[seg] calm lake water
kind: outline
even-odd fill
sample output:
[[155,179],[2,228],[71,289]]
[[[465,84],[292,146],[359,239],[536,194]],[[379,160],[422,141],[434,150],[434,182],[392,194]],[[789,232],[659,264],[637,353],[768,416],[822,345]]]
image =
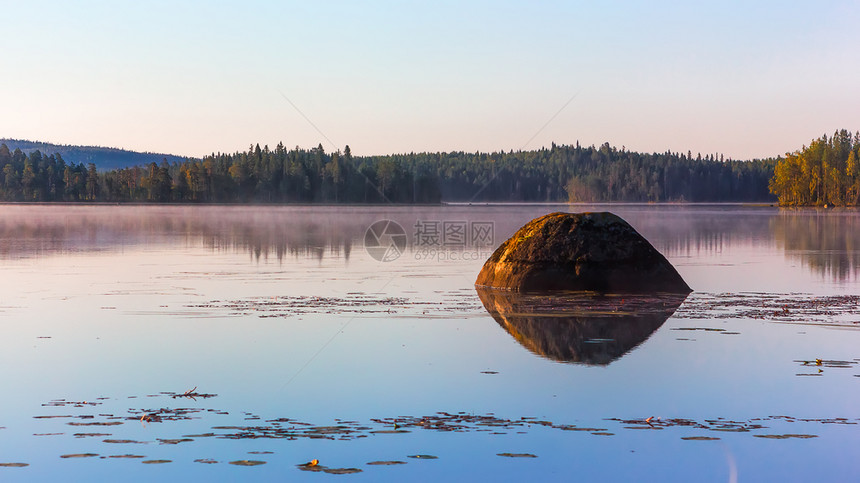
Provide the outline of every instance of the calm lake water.
[[[774,207],[615,205],[403,207],[252,207],[0,206],[0,363],[4,369],[0,428],[0,480],[208,480],[341,479],[353,481],[462,480],[860,481],[860,405],[860,216],[857,211],[783,210]],[[681,302],[626,297],[482,299],[472,284],[491,251],[527,221],[551,211],[612,211],[626,219],[672,262],[695,292]]]

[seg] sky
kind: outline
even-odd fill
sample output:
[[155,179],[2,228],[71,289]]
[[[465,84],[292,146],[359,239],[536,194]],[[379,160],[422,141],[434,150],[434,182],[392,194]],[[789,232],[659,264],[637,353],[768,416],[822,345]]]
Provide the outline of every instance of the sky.
[[310,148],[322,144],[327,152],[348,146],[358,155],[432,151],[488,151],[534,149],[555,144],[611,145],[644,152],[720,153],[738,160],[782,155],[836,129],[860,130],[860,1],[669,1],[589,2],[567,1],[200,1],[0,1],[0,137],[68,144],[93,145],[198,157],[214,152],[246,150],[251,144]]

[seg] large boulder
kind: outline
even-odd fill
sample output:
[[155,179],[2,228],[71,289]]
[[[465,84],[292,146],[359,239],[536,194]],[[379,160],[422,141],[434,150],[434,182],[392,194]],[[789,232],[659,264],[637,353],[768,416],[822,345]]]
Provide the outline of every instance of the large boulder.
[[533,220],[521,228],[495,251],[485,263],[476,280],[476,285],[515,291],[542,291],[555,290],[592,291],[600,293],[654,293],[659,292],[687,294],[692,291],[671,264],[656,249],[625,221],[612,213],[604,212],[572,214],[557,212]]

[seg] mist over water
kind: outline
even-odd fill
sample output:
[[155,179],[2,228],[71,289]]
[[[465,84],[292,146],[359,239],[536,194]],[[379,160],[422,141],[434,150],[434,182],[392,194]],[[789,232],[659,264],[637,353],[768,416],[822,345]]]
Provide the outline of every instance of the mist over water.
[[[729,454],[740,477],[752,480],[796,479],[855,480],[860,474],[849,453],[857,444],[860,324],[857,231],[860,218],[856,211],[794,210],[734,205],[609,205],[300,206],[0,206],[0,362],[5,371],[4,410],[0,417],[0,463],[27,463],[28,467],[0,466],[0,478],[43,479],[123,476],[136,480],[196,478],[268,480],[286,475],[306,479],[325,477],[295,467],[317,458],[324,470],[362,469],[344,478],[397,481],[417,479],[554,479],[575,469],[585,479],[727,480]],[[481,298],[472,284],[490,252],[529,220],[553,211],[611,211],[624,218],[668,258],[695,291],[684,300],[569,297],[558,303],[549,297]],[[405,247],[372,251],[396,239],[397,231],[367,233],[381,219],[405,233]]]
[[[362,249],[367,228],[376,221],[390,219],[402,225],[409,239],[407,250],[422,249],[416,237],[419,223],[481,221],[493,224],[493,239],[481,245],[483,249],[493,249],[529,220],[552,211],[611,211],[625,218],[667,257],[719,256],[724,250],[775,246],[822,278],[844,281],[856,280],[860,269],[860,245],[855,234],[860,233],[860,219],[856,210],[794,210],[732,205],[653,205],[619,204],[581,205],[456,205],[441,207],[332,206],[204,206],[2,205],[0,212],[0,257],[11,259],[96,251],[115,251],[134,246],[182,244],[218,251],[246,252],[254,258],[282,260],[291,257],[323,258],[330,256],[348,259],[355,248]],[[440,244],[423,245],[448,250],[470,249],[469,244]]]

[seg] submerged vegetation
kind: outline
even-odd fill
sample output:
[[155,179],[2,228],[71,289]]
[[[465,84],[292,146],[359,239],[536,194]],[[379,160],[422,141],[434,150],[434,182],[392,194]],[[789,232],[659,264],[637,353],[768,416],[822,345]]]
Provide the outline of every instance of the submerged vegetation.
[[810,145],[787,155],[777,163],[773,177],[770,183],[770,191],[778,196],[780,205],[791,206],[860,206],[860,132],[855,132],[853,137],[845,129],[835,132],[829,139],[826,135],[811,141]]
[[676,201],[771,201],[767,188],[776,160],[735,161],[713,153],[707,156],[667,152],[648,154],[619,149],[608,145],[584,147],[577,145],[556,145],[538,150],[485,153],[416,153],[364,157],[352,156],[349,147],[328,154],[321,145],[312,149],[252,146],[245,152],[211,154],[202,158],[101,171],[95,164],[67,164],[60,154],[46,155],[37,150],[28,154],[0,143],[0,201],[51,201],[170,202],[226,203],[248,202],[273,203],[435,203],[443,201],[620,201],[643,202]]

